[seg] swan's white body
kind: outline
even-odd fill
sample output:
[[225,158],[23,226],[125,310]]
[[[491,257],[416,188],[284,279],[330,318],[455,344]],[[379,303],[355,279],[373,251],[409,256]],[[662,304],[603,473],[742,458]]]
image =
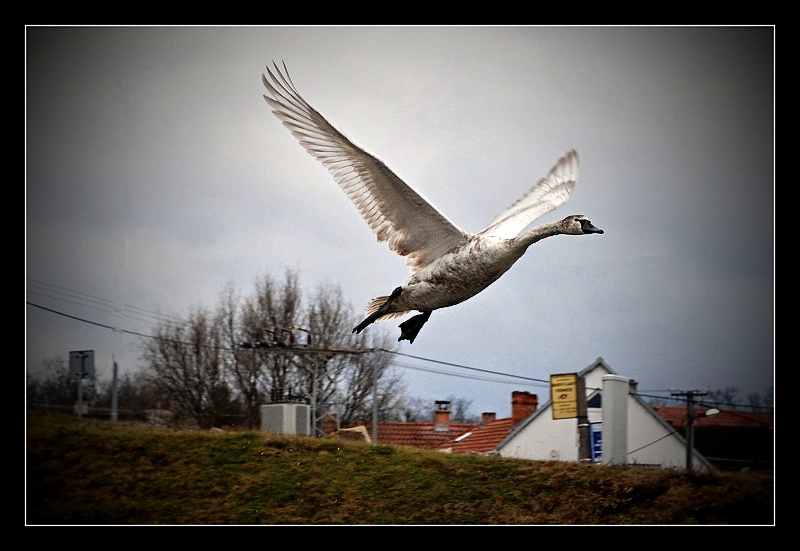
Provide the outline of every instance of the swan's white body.
[[262,80],[270,94],[264,96],[276,115],[309,153],[326,166],[338,184],[351,200],[380,241],[387,242],[390,249],[404,258],[411,271],[410,277],[390,295],[377,297],[370,302],[366,310],[367,318],[353,330],[358,333],[371,323],[399,317],[415,310],[424,313],[401,324],[401,338],[412,342],[432,311],[460,303],[479,293],[503,274],[521,257],[532,243],[552,235],[565,234],[579,235],[603,232],[582,215],[571,215],[560,221],[523,231],[531,222],[566,202],[579,176],[579,165],[576,152],[570,149],[556,164],[545,177],[477,234],[462,230],[379,160],[351,142],[300,96],[288,75],[274,64],[275,74],[268,68]]

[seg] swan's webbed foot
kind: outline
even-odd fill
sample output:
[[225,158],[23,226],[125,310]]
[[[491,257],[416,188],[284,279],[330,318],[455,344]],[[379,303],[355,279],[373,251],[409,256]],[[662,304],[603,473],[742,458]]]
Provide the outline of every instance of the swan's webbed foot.
[[402,287],[397,287],[391,294],[384,304],[376,311],[371,314],[355,327],[351,332],[358,334],[379,318],[388,313],[388,310],[395,298],[396,298],[402,293]]
[[431,311],[426,311],[411,318],[400,324],[399,326],[401,330],[401,335],[398,339],[398,342],[404,340],[409,340],[410,344],[414,344],[413,343],[423,325],[427,322],[431,314]]

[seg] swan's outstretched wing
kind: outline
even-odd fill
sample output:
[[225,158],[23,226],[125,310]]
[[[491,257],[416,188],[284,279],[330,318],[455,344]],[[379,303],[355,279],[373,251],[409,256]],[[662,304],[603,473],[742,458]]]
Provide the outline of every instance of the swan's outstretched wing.
[[420,194],[399,178],[381,161],[353,143],[337,130],[298,93],[284,66],[282,71],[273,62],[274,74],[268,66],[266,75],[262,75],[262,80],[270,95],[263,95],[277,116],[307,151],[324,165],[359,211],[380,242],[387,241],[391,250],[404,257],[412,273],[436,259],[466,240],[466,234],[434,207]]
[[534,220],[564,204],[568,199],[579,177],[579,164],[577,154],[574,150],[570,150],[555,164],[546,177],[542,179],[524,195],[494,219],[480,234],[487,235],[508,239],[515,237]]

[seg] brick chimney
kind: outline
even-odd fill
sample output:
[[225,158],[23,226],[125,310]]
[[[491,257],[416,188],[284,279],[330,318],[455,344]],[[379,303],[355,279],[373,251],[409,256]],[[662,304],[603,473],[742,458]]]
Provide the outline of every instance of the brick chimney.
[[486,425],[492,422],[496,419],[496,413],[494,412],[483,412],[482,415],[481,425],[485,426]]
[[538,399],[537,395],[526,391],[512,391],[512,423],[516,424],[536,411],[538,407]]
[[445,432],[449,431],[450,414],[449,407],[450,402],[437,400],[436,403],[437,408],[434,413],[434,431],[439,432]]

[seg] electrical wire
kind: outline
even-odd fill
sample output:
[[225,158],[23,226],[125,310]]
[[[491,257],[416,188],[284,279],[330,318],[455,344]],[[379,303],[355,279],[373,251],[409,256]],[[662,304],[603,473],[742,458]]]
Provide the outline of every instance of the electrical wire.
[[[382,348],[376,348],[372,350],[423,361],[483,373],[538,383],[549,386],[550,380],[541,379],[468,366],[460,364],[418,356]],[[155,339],[160,337],[112,326],[69,314],[31,302],[26,300],[26,304],[46,311],[78,321],[101,327],[144,338]],[[483,380],[490,382],[513,384],[509,381],[504,381],[482,378],[416,366],[411,364],[394,362],[400,367],[468,379]],[[685,403],[685,398],[659,396],[636,393],[639,397],[647,397],[661,399],[668,399]],[[755,406],[739,404],[725,404],[734,408],[754,408],[772,410],[771,406]],[[101,303],[109,303],[109,301],[90,295],[84,295]],[[173,318],[160,316],[162,321],[181,320]],[[232,352],[235,348],[217,347],[223,350]],[[129,307],[151,314],[146,310],[135,307]],[[192,343],[175,341],[180,344],[191,345]],[[602,390],[598,388],[587,388],[587,390]],[[530,383],[515,383],[519,384],[532,384]]]
[[28,286],[25,292],[95,310],[112,315],[116,315],[125,318],[146,323],[161,322],[178,322],[180,318],[156,312],[135,306],[125,304],[118,306],[112,301],[95,295],[89,294],[48,283],[32,278],[27,278]]

